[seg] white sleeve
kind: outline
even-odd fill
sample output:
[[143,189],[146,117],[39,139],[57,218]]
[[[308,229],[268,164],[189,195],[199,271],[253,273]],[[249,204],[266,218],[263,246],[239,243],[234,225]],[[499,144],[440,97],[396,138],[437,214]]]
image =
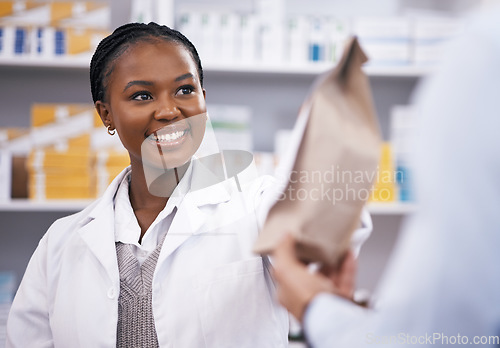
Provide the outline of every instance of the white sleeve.
[[261,229],[264,224],[268,214],[273,205],[276,203],[281,193],[279,185],[279,181],[274,177],[269,175],[259,177],[255,182],[256,184],[256,189],[253,190],[254,198],[254,202],[253,202],[255,210],[259,228]]
[[351,237],[351,249],[356,257],[359,255],[360,249],[363,244],[364,244],[371,234],[373,229],[373,224],[369,213],[366,208],[363,208],[360,221],[360,227],[354,231]]
[[46,260],[47,242],[47,235],[45,235],[40,242],[30,260],[10,310],[7,322],[7,348],[39,348],[52,347],[53,343],[49,320],[47,285]]
[[370,310],[363,308],[343,298],[327,293],[323,293],[316,296],[309,304],[304,315],[304,325],[305,335],[312,348],[351,347],[361,346],[369,337],[369,325],[374,312]]

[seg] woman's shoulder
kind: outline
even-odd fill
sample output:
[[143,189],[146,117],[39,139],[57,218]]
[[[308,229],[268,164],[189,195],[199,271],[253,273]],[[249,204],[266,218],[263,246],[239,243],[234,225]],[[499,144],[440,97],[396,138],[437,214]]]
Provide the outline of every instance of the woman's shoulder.
[[110,184],[104,193],[98,198],[81,211],[75,213],[61,218],[55,221],[49,228],[44,237],[52,245],[57,247],[64,243],[80,229],[91,221],[97,218],[100,221],[106,220],[106,217],[113,213],[113,204],[114,198],[121,181],[130,171],[130,167],[127,167],[119,174],[115,178]]
[[254,178],[251,180],[249,180],[242,185],[242,189],[255,194],[260,194],[267,189],[277,184],[277,180],[274,176],[268,175],[263,175]]
[[262,175],[254,178],[248,181],[241,185],[242,190],[246,199],[250,201],[253,207],[257,210],[263,205],[268,205],[275,201],[275,197],[276,197],[279,190],[279,181],[274,176],[268,175]]
[[98,198],[81,211],[75,213],[61,218],[55,221],[50,227],[47,232],[47,236],[53,238],[63,238],[87,223],[93,219],[103,211],[109,208],[113,203],[114,197],[121,181],[130,171],[130,167],[127,167],[119,174],[115,178],[108,187],[102,196]]
[[99,198],[93,202],[82,210],[64,217],[60,218],[53,222],[46,233],[47,237],[56,238],[61,238],[75,230],[87,220],[91,218],[91,212],[95,210],[102,202],[102,198]]

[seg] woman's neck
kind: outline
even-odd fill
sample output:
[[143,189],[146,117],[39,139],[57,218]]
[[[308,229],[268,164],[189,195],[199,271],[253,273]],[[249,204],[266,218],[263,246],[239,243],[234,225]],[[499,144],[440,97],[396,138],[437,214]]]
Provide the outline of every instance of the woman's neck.
[[131,178],[129,188],[129,195],[131,204],[134,211],[142,209],[162,210],[166,204],[169,197],[160,195],[150,189],[150,183],[147,182],[142,165],[134,165],[132,162]]
[[152,175],[152,168],[143,168],[142,164],[136,165],[132,164],[131,176],[129,188],[129,197],[131,205],[141,228],[141,235],[138,243],[140,243],[144,234],[160,212],[164,209],[169,198],[187,170],[189,163],[181,167],[168,170],[158,170]]

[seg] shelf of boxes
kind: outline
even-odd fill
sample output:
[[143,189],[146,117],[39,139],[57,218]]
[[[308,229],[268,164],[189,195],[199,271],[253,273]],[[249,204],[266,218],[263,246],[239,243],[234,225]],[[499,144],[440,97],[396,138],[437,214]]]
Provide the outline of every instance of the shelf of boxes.
[[[67,151],[79,145],[88,150],[92,148],[122,148],[116,138],[108,137],[103,127],[92,128],[100,123],[91,106],[75,104],[35,104],[32,108],[32,129],[29,138],[38,144],[55,145],[51,136],[56,128],[72,129],[79,132],[85,129],[84,134],[63,132],[69,137],[62,145],[61,153],[47,150],[43,153],[41,145],[36,152],[31,151],[27,164],[31,174],[30,199],[9,199],[4,197],[0,205],[0,212],[19,211],[80,211],[92,202],[91,197],[99,197],[111,179],[128,164],[128,159],[121,152],[115,154],[116,158],[114,162],[109,162],[110,151],[105,157],[99,156],[97,164],[89,169],[96,172],[99,184],[94,196],[89,194],[82,195],[81,190],[70,197],[55,189],[53,182],[56,174],[61,171],[62,177],[56,180],[59,186],[68,176],[62,169],[69,170],[74,167],[61,167],[57,173],[49,164],[61,164],[61,156],[71,154]],[[416,206],[412,202],[413,196],[411,188],[412,172],[406,161],[408,154],[408,143],[411,139],[415,110],[410,106],[398,106],[393,109],[391,121],[391,143],[385,143],[382,147],[382,154],[379,166],[379,173],[371,202],[367,206],[370,213],[374,215],[405,215],[413,212]],[[209,104],[211,115],[213,131],[218,140],[218,144],[221,149],[239,149],[251,151],[252,145],[250,123],[252,110],[245,106]],[[256,164],[261,174],[273,173],[276,157],[281,153],[287,132],[283,130],[280,134],[275,145],[277,155],[270,153],[256,153]],[[81,183],[80,177],[74,177],[75,182]],[[72,157],[81,154],[73,152]],[[100,151],[101,156],[106,151]]]
[[[310,63],[303,65],[289,65],[285,64],[277,65],[255,64],[242,65],[234,64],[223,64],[219,65],[213,64],[206,65],[204,69],[209,72],[224,73],[231,73],[252,74],[256,73],[267,74],[279,74],[302,75],[315,75],[323,73],[335,65],[327,63]],[[363,69],[368,76],[379,77],[412,77],[416,78],[428,75],[433,71],[431,66],[368,66]]]
[[0,212],[11,212],[36,211],[42,212],[55,211],[69,211],[67,212],[79,211],[83,209],[90,204],[93,200],[62,200],[40,201],[35,201],[27,199],[13,199],[12,201],[0,203]]
[[[83,209],[93,202],[93,200],[61,200],[39,201],[35,201],[27,199],[13,199],[12,201],[0,203],[0,212],[33,211],[46,212],[50,211],[75,212],[79,211]],[[404,215],[412,213],[416,210],[416,205],[413,203],[408,203],[392,202],[390,203],[371,203],[367,205],[368,211],[373,215]]]
[[[277,65],[261,64],[257,63],[253,64],[212,64],[204,65],[204,72],[239,74],[267,74],[300,75],[315,75],[320,74],[333,67],[332,63],[313,63],[302,65],[281,64]],[[0,67],[21,67],[89,70],[90,59],[86,57],[84,58],[60,57],[49,59],[43,59],[28,57],[18,57],[14,58],[0,58]],[[428,75],[433,71],[432,66],[368,66],[363,69],[368,76],[379,77],[403,77],[416,78]]]
[[387,203],[371,203],[366,206],[370,214],[375,215],[405,215],[413,213],[416,211],[417,207],[415,203],[411,203],[395,202]]
[[43,59],[35,57],[31,57],[27,56],[26,57],[20,56],[21,57],[0,58],[0,66],[9,67],[21,67],[44,68],[54,68],[73,69],[80,70],[89,69],[90,59],[89,57],[78,58],[65,56],[51,58],[49,59]]

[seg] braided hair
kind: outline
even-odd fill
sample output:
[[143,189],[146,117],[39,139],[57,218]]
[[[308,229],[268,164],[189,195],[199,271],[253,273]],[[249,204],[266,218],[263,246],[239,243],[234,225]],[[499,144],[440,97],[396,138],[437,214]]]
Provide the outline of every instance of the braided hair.
[[90,64],[90,80],[93,102],[105,100],[106,90],[105,82],[113,70],[113,66],[111,63],[127,50],[132,45],[140,41],[149,41],[153,42],[158,39],[178,43],[184,46],[190,53],[197,67],[200,83],[203,88],[203,71],[200,58],[195,47],[184,35],[177,31],[166,26],[152,22],[148,24],[138,23],[131,23],[123,25],[115,29],[113,33],[102,40],[97,47]]

